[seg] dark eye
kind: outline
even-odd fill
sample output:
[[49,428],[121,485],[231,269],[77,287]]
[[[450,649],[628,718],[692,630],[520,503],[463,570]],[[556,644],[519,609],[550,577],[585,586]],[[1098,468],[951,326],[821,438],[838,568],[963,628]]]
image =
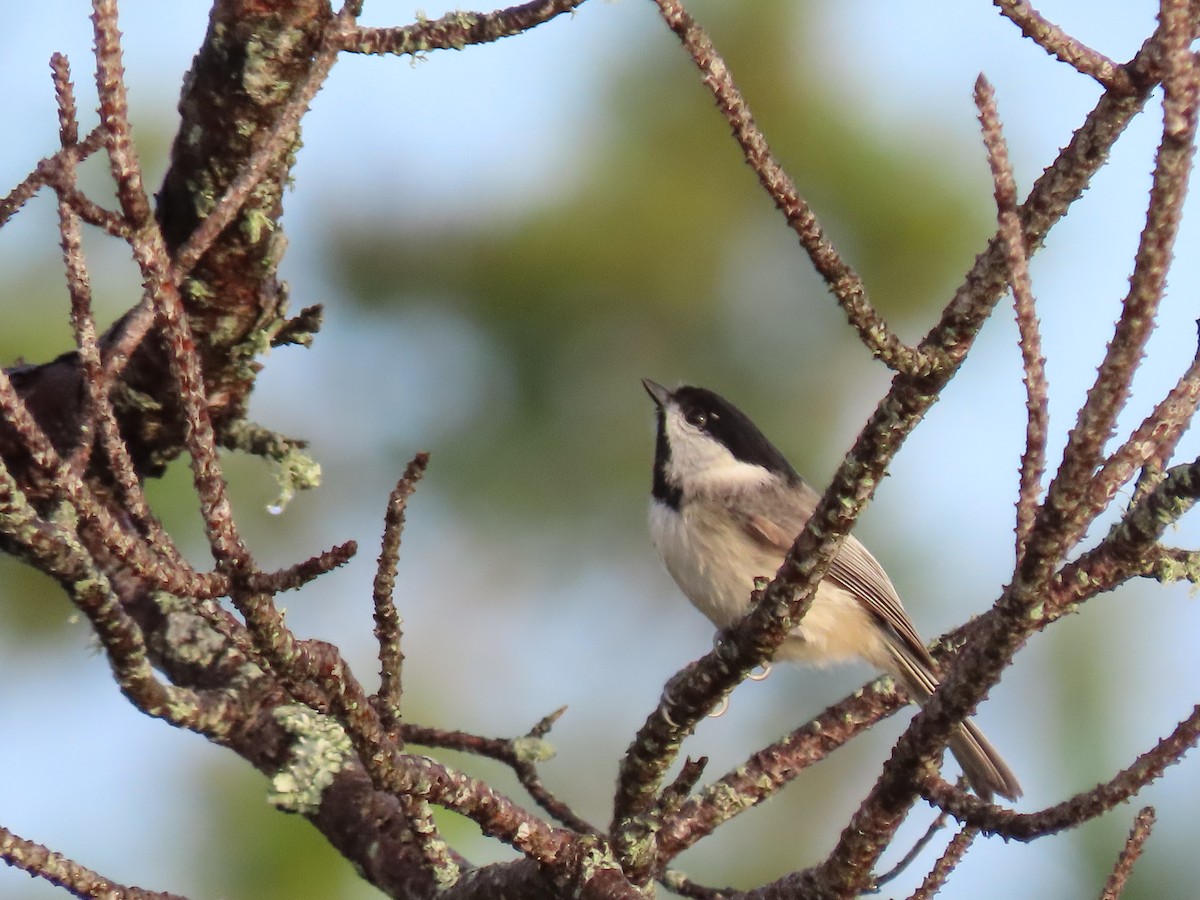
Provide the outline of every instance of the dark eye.
[[694,427],[703,429],[707,425],[709,418],[708,413],[701,409],[692,409],[687,412],[685,416],[687,422]]

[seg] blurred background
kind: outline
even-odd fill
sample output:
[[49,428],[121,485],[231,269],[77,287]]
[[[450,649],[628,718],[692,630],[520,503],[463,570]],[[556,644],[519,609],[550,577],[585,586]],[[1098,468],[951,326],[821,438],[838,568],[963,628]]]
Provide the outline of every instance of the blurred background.
[[[618,760],[671,674],[710,647],[711,630],[662,572],[644,531],[654,426],[640,378],[708,385],[744,408],[813,482],[822,488],[888,384],[887,371],[867,355],[742,160],[698,75],[649,2],[595,0],[524,37],[417,60],[343,57],[308,115],[285,217],[293,307],[325,303],[327,323],[312,348],[273,351],[254,394],[253,415],[266,426],[310,440],[325,483],[273,517],[274,474],[262,460],[227,458],[240,523],[263,567],[283,566],[350,537],[360,542],[359,559],[286,600],[297,632],[336,642],[370,685],[375,667],[369,590],[386,496],[414,451],[431,450],[432,464],[411,505],[396,596],[405,621],[405,713],[415,722],[511,737],[566,703],[544,779],[587,818],[607,823]],[[970,92],[980,70],[993,81],[1023,193],[1095,103],[1098,87],[1047,56],[985,4],[692,0],[776,151],[889,322],[910,342],[927,330],[993,229],[992,192]],[[0,558],[0,823],[119,880],[199,898],[377,897],[301,818],[278,814],[266,804],[266,780],[220,749],[137,714],[119,695],[89,634],[52,582]],[[1035,810],[1109,778],[1191,712],[1200,666],[1193,648],[1200,615],[1187,587],[1142,583],[1101,598],[1031,642],[977,717],[1027,789],[1020,809]],[[856,531],[889,569],[917,625],[928,639],[987,609],[1008,579],[1025,400],[1010,302],[1002,302],[963,370],[903,450]],[[1033,264],[1051,386],[1051,469],[1091,381],[1128,284],[1160,124],[1156,97]],[[1160,815],[1127,897],[1181,896],[1197,881],[1200,767],[1190,757],[1132,804],[1066,836],[1028,846],[980,840],[948,882],[945,897],[1096,896],[1139,807],[1152,802]],[[821,860],[866,792],[908,713],[880,725],[678,860],[700,882],[747,887]],[[84,129],[95,123],[87,3],[49,0],[0,12],[1,183],[5,192],[55,147],[56,123],[48,57],[66,51],[74,65]],[[46,360],[71,345],[51,195],[37,197],[0,236],[0,364]],[[151,187],[163,177],[180,81],[206,29],[206,2],[128,0],[121,9],[135,133]],[[684,752],[709,756],[712,778],[857,687],[872,673],[857,665],[827,672],[785,668],[738,689],[724,718],[705,722]],[[1120,431],[1126,435],[1184,369],[1195,351],[1199,256],[1194,212],[1184,223],[1166,305]],[[1046,0],[1040,10],[1090,45],[1124,62],[1154,28],[1155,4]],[[131,304],[138,280],[123,246],[90,236],[87,245],[104,323]],[[151,487],[158,510],[199,562],[207,557],[185,467]],[[443,816],[444,828],[479,863],[509,855],[464,820]],[[367,24],[402,24],[448,7],[367,2]],[[25,900],[66,896],[13,870],[0,869],[0,896]],[[942,849],[939,839],[884,894],[906,896]],[[500,767],[448,754],[444,757],[525,800]],[[918,805],[884,865],[894,862],[934,817]],[[1172,539],[1196,547],[1200,533],[1188,523]]]

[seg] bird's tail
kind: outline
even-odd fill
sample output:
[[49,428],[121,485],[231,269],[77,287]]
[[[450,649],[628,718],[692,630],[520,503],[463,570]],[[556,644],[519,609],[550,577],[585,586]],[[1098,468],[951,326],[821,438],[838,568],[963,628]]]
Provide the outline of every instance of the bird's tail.
[[985,801],[990,801],[994,793],[1011,800],[1015,800],[1023,794],[1019,783],[1008,766],[972,720],[968,719],[962,722],[949,741],[949,747],[962,769],[973,790]]
[[[971,787],[980,798],[989,802],[996,794],[1013,801],[1022,795],[1020,784],[1009,767],[971,719],[965,719],[949,738],[948,746],[961,767]],[[906,688],[911,699],[923,705],[938,685],[932,658],[916,659],[911,651],[898,643],[888,646],[896,666],[894,671]]]

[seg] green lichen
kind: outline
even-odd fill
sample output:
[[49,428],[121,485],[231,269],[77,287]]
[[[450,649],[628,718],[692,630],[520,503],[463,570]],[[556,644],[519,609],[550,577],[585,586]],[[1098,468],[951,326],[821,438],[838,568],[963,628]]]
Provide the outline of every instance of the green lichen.
[[276,515],[282,513],[298,491],[312,489],[320,486],[321,474],[321,466],[310,454],[298,447],[292,445],[278,460],[278,468],[275,476],[280,487],[280,493],[274,502],[268,506],[268,511]]
[[202,618],[188,611],[178,610],[167,614],[166,620],[165,641],[179,661],[196,666],[207,667],[212,665],[226,652],[228,641]]
[[515,739],[511,742],[514,753],[520,762],[535,763],[550,760],[556,755],[556,749],[551,743],[542,738],[531,736],[525,736]]
[[126,382],[122,382],[118,387],[122,404],[127,408],[145,413],[156,413],[163,409],[163,403],[151,395],[129,387]]
[[1191,582],[1193,594],[1200,585],[1200,554],[1194,553],[1188,553],[1179,557],[1163,556],[1156,563],[1153,572],[1154,576],[1164,583],[1183,581]]
[[192,177],[185,179],[185,186],[193,204],[194,209],[199,219],[207,218],[216,205],[218,199],[212,176],[209,172],[200,169]]
[[272,778],[267,801],[280,810],[303,814],[314,814],[319,808],[324,790],[332,784],[335,776],[344,769],[352,757],[351,743],[344,731],[332,718],[317,713],[305,706],[293,705],[277,708],[273,714],[275,719],[286,731],[294,736],[285,764]]
[[[731,785],[721,782],[715,782],[705,792],[705,799],[715,810],[719,811],[723,819],[731,818],[756,804],[754,799],[735,790]],[[770,778],[764,775],[757,786],[761,789],[766,789],[772,786]],[[738,775],[744,774],[745,770],[743,766]]]
[[244,45],[245,62],[242,72],[242,87],[253,102],[263,107],[280,105],[292,94],[293,85],[281,76],[283,67],[280,61],[290,56],[290,50],[304,38],[303,32],[294,29],[280,31],[269,44],[258,36],[251,37]]
[[467,35],[470,29],[476,22],[478,17],[469,13],[459,11],[450,13],[443,17],[442,23],[449,26],[448,32],[451,36],[448,42],[451,48],[461,51],[468,44]]
[[251,244],[256,244],[260,242],[264,234],[271,232],[275,227],[274,221],[260,208],[248,206],[243,209],[243,214],[240,223],[241,230]]
[[602,872],[606,870],[620,871],[620,867],[610,852],[595,838],[590,836],[583,839],[585,843],[585,848],[579,859],[580,883],[588,883],[598,876]]
[[215,294],[206,282],[193,278],[186,278],[181,285],[181,291],[187,297],[194,300],[210,300],[214,298]]
[[[78,511],[73,504],[64,501],[55,504],[46,517],[50,523],[59,526],[63,533],[63,537],[71,542],[73,547],[78,548],[79,546],[75,538],[78,531],[79,523]],[[27,507],[31,512],[33,507]]]

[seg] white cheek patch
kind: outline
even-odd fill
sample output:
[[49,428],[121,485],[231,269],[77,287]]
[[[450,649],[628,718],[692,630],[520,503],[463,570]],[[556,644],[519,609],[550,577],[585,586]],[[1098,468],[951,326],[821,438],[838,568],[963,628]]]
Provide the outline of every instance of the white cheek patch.
[[724,445],[688,422],[678,408],[672,405],[665,412],[665,425],[670,447],[670,456],[666,469],[667,480],[687,491],[705,492],[707,487],[718,486],[727,490],[762,485],[771,481],[773,477],[765,468],[738,460]]

